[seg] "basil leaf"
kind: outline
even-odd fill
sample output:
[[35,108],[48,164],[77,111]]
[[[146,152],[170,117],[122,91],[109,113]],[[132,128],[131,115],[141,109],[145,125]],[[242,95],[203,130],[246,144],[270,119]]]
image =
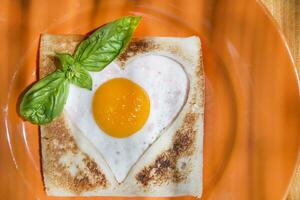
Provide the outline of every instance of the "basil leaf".
[[87,70],[81,67],[80,65],[76,64],[74,66],[73,64],[67,72],[66,70],[66,76],[67,78],[71,83],[76,85],[82,88],[86,88],[87,89],[92,90],[92,79],[90,75]]
[[77,86],[91,90],[92,88],[92,79],[88,72],[77,63],[75,63],[73,58],[70,54],[66,53],[56,53],[57,58],[60,60],[61,66],[63,70],[65,73],[66,78],[73,84],[77,85]]
[[20,106],[20,113],[25,119],[30,121],[36,124],[45,124],[51,122],[55,118],[60,115],[66,102],[69,88],[69,84],[65,76],[65,73],[60,70],[54,72],[35,83],[25,94],[22,98]]
[[128,44],[135,29],[140,21],[141,17],[132,17],[124,17],[114,21],[98,29],[88,38],[81,42],[73,56],[67,53],[55,53],[61,64],[61,69],[58,70],[38,81],[25,93],[21,100],[19,111],[21,116],[35,124],[45,124],[50,122],[61,114],[67,99],[69,88],[69,82],[83,88],[92,89],[92,79],[88,71],[100,71],[117,57],[120,53]]
[[59,60],[61,64],[61,68],[64,70],[67,70],[70,66],[74,64],[74,58],[72,57],[73,56],[67,53],[56,53],[56,56]]
[[114,21],[101,27],[85,40],[81,42],[76,51],[74,56],[75,62],[77,62],[89,71],[100,71],[117,57],[122,50],[126,47],[130,40],[132,35],[138,24],[141,18],[142,17],[131,16],[127,17],[124,17]]

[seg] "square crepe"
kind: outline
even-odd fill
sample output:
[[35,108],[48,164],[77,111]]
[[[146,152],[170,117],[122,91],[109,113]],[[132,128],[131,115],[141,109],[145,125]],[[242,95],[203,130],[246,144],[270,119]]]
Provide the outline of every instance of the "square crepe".
[[[144,142],[146,146],[137,154],[132,145],[128,146],[128,142],[135,136],[124,139],[115,139],[117,143],[109,143],[109,139],[114,142],[114,138],[101,135],[95,135],[76,122],[76,112],[69,108],[73,101],[78,100],[84,109],[84,104],[92,104],[88,101],[81,103],[80,98],[69,97],[64,112],[60,117],[49,124],[40,126],[41,136],[42,166],[45,188],[48,195],[55,196],[173,196],[190,195],[200,197],[202,192],[203,123],[204,101],[204,80],[200,41],[198,37],[177,38],[167,37],[134,38],[125,51],[112,63],[105,68],[110,68],[114,65],[124,68],[138,58],[142,56],[149,56],[138,62],[142,65],[155,55],[162,56],[174,61],[181,66],[187,78],[187,85],[186,94],[181,94],[184,100],[175,117],[148,143]],[[40,51],[40,60],[39,67],[40,79],[60,66],[55,58],[55,52],[67,52],[72,54],[77,46],[85,37],[78,35],[53,35],[45,34],[41,36]],[[116,144],[124,141],[125,149],[124,153],[117,151],[116,155],[113,148],[108,149],[105,143]],[[137,141],[147,137],[140,132]],[[102,71],[92,75],[94,81],[96,76],[101,76]],[[87,119],[83,113],[78,118],[82,121]],[[76,90],[75,85],[70,91]],[[115,148],[124,145],[120,143]],[[89,120],[86,124],[94,123]],[[87,105],[87,110],[91,107]],[[165,87],[161,86],[158,90]]]

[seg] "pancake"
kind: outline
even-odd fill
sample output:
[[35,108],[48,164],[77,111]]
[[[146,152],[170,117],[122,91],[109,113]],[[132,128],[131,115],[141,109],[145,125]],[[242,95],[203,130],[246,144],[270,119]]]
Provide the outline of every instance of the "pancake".
[[[128,170],[124,179],[118,179],[112,169],[112,164],[108,162],[100,148],[72,119],[65,111],[61,116],[49,124],[40,126],[42,157],[42,170],[46,193],[51,196],[122,196],[126,197],[135,196],[177,196],[188,195],[200,197],[202,192],[203,130],[204,96],[204,78],[200,42],[198,37],[193,36],[185,38],[157,37],[133,38],[127,49],[113,62],[124,68],[137,57],[145,55],[159,55],[167,57],[180,63],[188,79],[188,89],[184,104],[177,115],[171,123],[159,133],[157,138],[149,145]],[[64,52],[73,53],[76,47],[84,37],[79,35],[53,35],[45,34],[41,37],[39,71],[40,78],[57,69],[58,63],[55,57],[55,52]],[[119,165],[121,170],[123,165]]]

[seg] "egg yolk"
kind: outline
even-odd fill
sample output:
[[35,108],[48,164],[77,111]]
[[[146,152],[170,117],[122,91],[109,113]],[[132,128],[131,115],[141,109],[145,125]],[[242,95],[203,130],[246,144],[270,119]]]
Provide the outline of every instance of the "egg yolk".
[[93,98],[93,102],[92,106],[94,118],[99,127],[110,136],[115,137],[122,138],[130,136],[142,128],[146,122],[150,112],[150,102],[149,97],[145,90],[141,87],[135,83],[130,80],[123,78],[114,78],[104,83],[97,89]]

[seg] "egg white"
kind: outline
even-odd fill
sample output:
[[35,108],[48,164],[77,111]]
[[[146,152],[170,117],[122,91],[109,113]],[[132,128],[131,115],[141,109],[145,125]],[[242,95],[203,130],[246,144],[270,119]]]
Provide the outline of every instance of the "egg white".
[[[93,89],[90,91],[71,85],[70,87],[68,99],[65,106],[64,111],[66,115],[70,120],[89,140],[98,150],[102,155],[108,164],[115,176],[118,182],[123,182],[130,169],[144,152],[157,138],[162,132],[174,119],[181,109],[185,102],[188,90],[188,79],[180,63],[166,56],[150,54],[146,54],[138,56],[130,61],[123,70],[116,62],[113,62],[100,72],[90,73],[93,80]],[[99,128],[94,119],[92,111],[92,104],[94,93],[101,84],[109,80],[118,77],[122,77],[133,81],[145,89],[149,96],[150,100],[150,114],[148,119],[143,128],[131,136],[126,138],[115,138],[110,136]]]

